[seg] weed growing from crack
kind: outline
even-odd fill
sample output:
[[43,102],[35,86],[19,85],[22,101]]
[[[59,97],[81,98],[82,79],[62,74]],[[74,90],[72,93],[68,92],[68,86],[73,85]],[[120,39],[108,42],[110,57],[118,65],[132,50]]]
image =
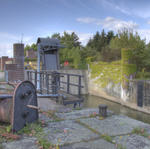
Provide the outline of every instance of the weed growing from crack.
[[120,144],[116,144],[117,149],[126,149],[126,147],[124,147]]
[[12,134],[12,126],[10,124],[4,123],[0,123],[0,144],[2,144],[4,142],[12,141],[20,138],[17,134],[13,133],[15,134]]
[[39,122],[28,124],[22,129],[17,133],[19,134],[23,134],[23,135],[25,134],[31,137],[32,137],[32,136],[37,138],[36,144],[38,145],[40,149],[49,149],[53,148],[51,149],[56,149],[55,145],[52,145],[46,138],[45,140],[46,135],[43,131],[43,124],[44,126],[47,124],[44,124],[44,121],[39,121]]
[[132,131],[132,134],[136,134],[146,137],[150,138],[150,135],[146,132],[147,131],[143,128],[136,127],[138,128],[134,128]]
[[60,118],[56,115],[56,111],[53,110],[43,111],[41,109],[40,113],[52,119],[51,122],[57,122],[65,120]]
[[101,137],[105,140],[112,143],[113,141],[112,142],[112,137],[106,134],[102,134]]
[[82,123],[79,119],[74,122],[76,122],[81,125],[85,127],[95,133],[99,135],[100,135],[100,133],[94,129],[84,123]]

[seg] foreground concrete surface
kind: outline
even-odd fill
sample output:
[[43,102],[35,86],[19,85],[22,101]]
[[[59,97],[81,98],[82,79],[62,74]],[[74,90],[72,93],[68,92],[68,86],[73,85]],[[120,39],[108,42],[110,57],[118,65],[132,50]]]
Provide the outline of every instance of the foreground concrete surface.
[[[108,111],[108,117],[104,118],[98,116],[98,109],[90,109],[74,110],[55,103],[55,102],[48,99],[40,99],[39,105],[43,111],[50,110],[56,110],[56,116],[62,121],[56,121],[41,113],[39,117],[40,120],[44,120],[48,125],[43,129],[44,133],[44,138],[53,144],[59,144],[59,149],[150,149],[150,125],[133,119],[126,116],[120,115],[114,115],[113,112]],[[40,148],[36,145],[37,137],[31,137],[23,136],[20,140],[6,143],[3,143],[3,149],[38,149]],[[142,134],[136,133],[135,129],[141,129],[146,131]]]

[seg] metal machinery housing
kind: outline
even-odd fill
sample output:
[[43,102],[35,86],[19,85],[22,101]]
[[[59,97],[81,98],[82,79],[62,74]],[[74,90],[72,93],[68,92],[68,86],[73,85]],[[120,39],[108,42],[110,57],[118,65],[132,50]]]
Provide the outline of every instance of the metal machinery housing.
[[0,121],[2,122],[6,122],[11,123],[12,127],[12,129],[14,132],[18,131],[24,127],[26,124],[37,121],[38,119],[38,109],[36,89],[34,85],[29,81],[23,81],[16,85],[14,85],[15,88],[13,94],[0,94]]
[[53,38],[38,38],[37,42],[38,52],[38,69],[40,72],[40,62],[42,62],[42,70],[58,70],[60,68],[59,63],[59,53],[58,55],[59,48],[64,47],[59,43],[61,42],[57,39]]

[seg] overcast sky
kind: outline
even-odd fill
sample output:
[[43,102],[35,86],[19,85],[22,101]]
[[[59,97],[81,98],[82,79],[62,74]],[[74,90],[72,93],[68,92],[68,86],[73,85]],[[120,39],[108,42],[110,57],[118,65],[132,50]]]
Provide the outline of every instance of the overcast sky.
[[46,37],[58,32],[62,33],[65,31],[71,32],[73,31],[77,33],[83,45],[85,45],[89,38],[97,31],[101,31],[103,28],[107,31],[112,30],[116,31],[120,29],[125,27],[133,29],[139,33],[143,39],[145,38],[148,43],[150,40],[150,0],[0,0],[0,56],[7,55],[12,57],[12,49],[13,43],[20,42],[22,37],[25,44],[30,44],[36,41],[38,37]]

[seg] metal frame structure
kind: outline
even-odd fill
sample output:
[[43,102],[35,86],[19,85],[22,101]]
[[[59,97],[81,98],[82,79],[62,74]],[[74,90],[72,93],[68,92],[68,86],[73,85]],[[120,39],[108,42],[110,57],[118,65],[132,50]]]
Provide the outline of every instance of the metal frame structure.
[[[59,63],[59,55],[58,53],[59,49],[63,47],[60,43],[61,42],[57,39],[53,38],[38,38],[37,43],[38,60],[37,61],[37,72],[40,72],[41,71],[40,64],[42,61],[42,70],[58,70],[60,68]],[[40,81],[38,84],[38,88],[40,88]],[[38,75],[39,80],[40,80],[40,76]]]
[[[37,96],[40,97],[53,97],[57,98],[59,97],[63,97],[63,103],[64,105],[69,104],[74,104],[83,102],[83,98],[81,96],[81,92],[83,87],[81,81],[82,83],[82,77],[84,76],[75,74],[60,73],[56,71],[44,71],[36,72],[38,71],[27,70],[27,79],[31,81],[37,88],[37,92],[38,92]],[[75,87],[77,88],[76,91],[77,91],[76,94],[73,94],[71,91],[71,87]],[[78,83],[75,83],[71,82],[71,77],[77,78],[76,79]],[[69,95],[69,98],[73,98],[75,100],[65,100]],[[38,82],[39,82],[40,86],[38,89]],[[38,74],[40,77],[40,79],[37,78]],[[66,79],[63,79],[64,78]]]

